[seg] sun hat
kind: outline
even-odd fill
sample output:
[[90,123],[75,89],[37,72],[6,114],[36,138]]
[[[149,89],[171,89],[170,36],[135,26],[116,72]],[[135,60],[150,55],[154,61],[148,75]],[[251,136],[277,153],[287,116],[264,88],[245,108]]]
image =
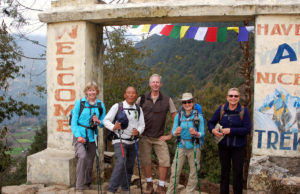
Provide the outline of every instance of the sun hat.
[[181,101],[185,101],[193,99],[193,97],[192,93],[184,93],[183,92]]

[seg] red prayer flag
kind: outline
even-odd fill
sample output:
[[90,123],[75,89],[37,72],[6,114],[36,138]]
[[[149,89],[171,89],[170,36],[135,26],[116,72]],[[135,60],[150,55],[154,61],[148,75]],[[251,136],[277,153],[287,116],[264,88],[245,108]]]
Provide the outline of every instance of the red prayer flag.
[[163,30],[159,33],[164,35],[166,36],[169,36],[174,26],[175,25],[167,25],[162,29]]
[[217,27],[208,27],[207,33],[206,36],[206,42],[216,42],[217,40]]

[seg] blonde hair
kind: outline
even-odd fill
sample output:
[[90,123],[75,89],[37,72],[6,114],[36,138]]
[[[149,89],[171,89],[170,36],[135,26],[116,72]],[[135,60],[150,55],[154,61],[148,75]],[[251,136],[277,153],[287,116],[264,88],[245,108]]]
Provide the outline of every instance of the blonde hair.
[[98,85],[97,86],[96,82],[92,81],[90,82],[88,82],[85,87],[84,89],[84,93],[87,94],[87,92],[90,88],[94,88],[96,91],[97,95],[98,95],[100,91]]
[[227,94],[232,91],[235,91],[239,93],[240,95],[239,89],[237,88],[230,88],[227,93]]
[[150,76],[149,80],[149,84],[150,84],[153,77],[159,77],[161,83],[162,76],[161,76],[158,74],[154,74]]

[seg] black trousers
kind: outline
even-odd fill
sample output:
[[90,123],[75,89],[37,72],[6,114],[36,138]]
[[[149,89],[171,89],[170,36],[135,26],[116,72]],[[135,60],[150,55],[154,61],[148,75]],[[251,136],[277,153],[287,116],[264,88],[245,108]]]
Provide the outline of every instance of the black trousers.
[[229,147],[225,145],[220,145],[220,143],[218,146],[219,150],[219,157],[221,165],[221,179],[220,190],[220,194],[229,194],[230,173],[231,169],[231,163],[232,161],[233,177],[233,188],[234,194],[242,194],[243,186],[243,169],[245,154],[245,146],[241,147]]

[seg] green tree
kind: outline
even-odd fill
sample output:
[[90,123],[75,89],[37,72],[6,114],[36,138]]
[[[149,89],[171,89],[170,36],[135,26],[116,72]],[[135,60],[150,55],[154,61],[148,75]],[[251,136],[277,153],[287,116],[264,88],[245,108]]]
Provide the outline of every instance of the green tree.
[[[9,120],[16,115],[19,116],[30,114],[37,115],[38,106],[31,104],[27,104],[22,101],[17,99],[16,95],[12,96],[8,95],[7,92],[12,81],[19,78],[25,76],[19,71],[22,69],[22,65],[20,63],[22,52],[20,48],[16,44],[14,36],[8,33],[8,29],[6,24],[3,18],[0,25],[0,125],[5,120]],[[0,188],[4,185],[11,171],[12,159],[8,152],[10,150],[7,144],[7,133],[9,129],[6,127],[0,126],[0,130],[1,134],[0,139],[0,154],[1,158],[0,167]],[[19,27],[26,23],[21,14],[18,11],[18,6],[11,1],[6,0],[0,3],[2,12],[0,14],[2,19],[5,15],[5,17],[9,17],[11,20],[10,26],[14,26]]]
[[112,31],[106,31],[107,44],[104,57],[104,99],[106,107],[109,108],[115,103],[119,102],[123,100],[124,89],[130,86],[134,86],[139,94],[142,94],[146,89],[148,85],[149,74],[151,73],[149,68],[144,64],[143,59],[144,57],[149,56],[150,52],[146,51],[144,47],[138,48],[140,49],[135,48],[134,42],[132,40],[126,39],[125,34],[126,30],[123,26],[119,28],[116,28]]

